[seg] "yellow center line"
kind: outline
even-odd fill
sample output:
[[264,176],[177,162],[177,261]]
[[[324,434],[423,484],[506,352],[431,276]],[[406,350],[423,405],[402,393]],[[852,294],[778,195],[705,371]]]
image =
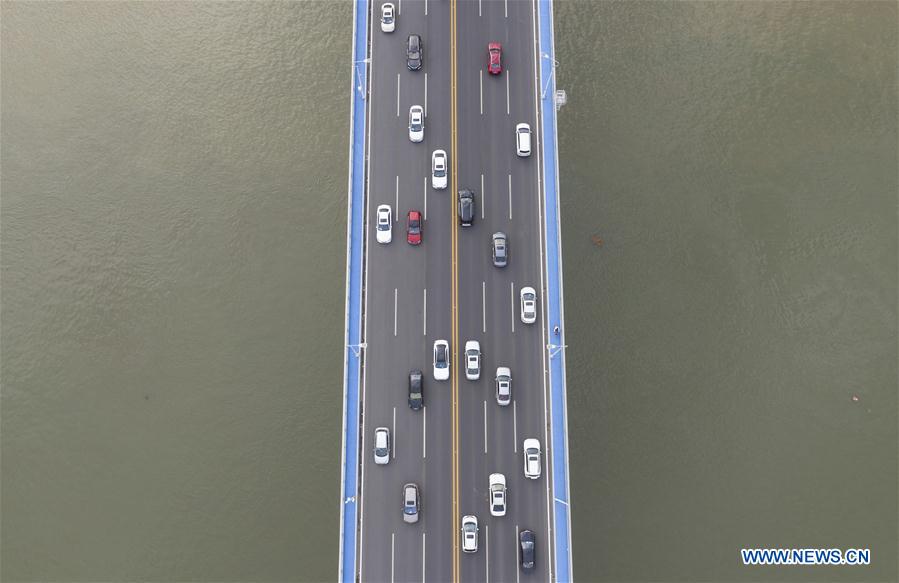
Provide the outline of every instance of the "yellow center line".
[[[457,202],[457,191],[456,102],[456,0],[451,0],[450,6],[451,42],[450,50],[451,55],[451,185],[452,195],[451,220],[452,305],[452,362],[457,363],[458,345],[458,315],[457,306],[458,290],[456,210]],[[452,582],[458,583],[460,579],[459,564],[460,516],[458,502],[459,483],[458,438],[458,422],[459,418],[457,398],[458,394],[458,377],[455,372],[459,364],[455,364],[451,369],[452,389],[452,503],[453,577]]]

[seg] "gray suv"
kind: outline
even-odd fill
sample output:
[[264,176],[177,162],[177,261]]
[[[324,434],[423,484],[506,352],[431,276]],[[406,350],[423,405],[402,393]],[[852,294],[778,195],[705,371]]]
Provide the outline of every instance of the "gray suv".
[[468,227],[473,224],[475,213],[475,197],[474,192],[468,189],[459,191],[458,210],[460,226]]
[[423,58],[422,54],[423,50],[421,38],[418,34],[410,34],[407,39],[407,68],[410,70],[420,70],[422,67],[422,62]]
[[505,234],[501,232],[497,232],[492,235],[492,251],[493,265],[497,267],[504,267],[507,265],[508,255],[507,239]]

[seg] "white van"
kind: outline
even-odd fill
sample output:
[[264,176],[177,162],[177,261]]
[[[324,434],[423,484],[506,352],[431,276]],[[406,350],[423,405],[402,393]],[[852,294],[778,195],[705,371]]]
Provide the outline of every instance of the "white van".
[[526,157],[531,155],[531,131],[530,126],[526,123],[521,123],[516,126],[516,152],[519,157]]

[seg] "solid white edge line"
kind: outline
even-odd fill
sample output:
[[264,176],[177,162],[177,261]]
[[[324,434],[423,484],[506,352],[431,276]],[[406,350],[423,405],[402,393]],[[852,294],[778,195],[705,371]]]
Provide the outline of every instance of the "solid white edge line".
[[[548,314],[546,307],[546,284],[545,279],[547,267],[544,244],[546,235],[544,225],[545,176],[543,170],[542,123],[542,104],[540,99],[539,74],[538,60],[540,56],[540,47],[537,29],[538,12],[536,0],[532,0],[533,43],[536,50],[534,56],[535,128],[536,138],[540,146],[537,150],[537,162],[536,166],[538,202],[538,222],[540,261],[540,281],[544,305],[541,330],[542,345],[547,346],[547,333],[546,329]],[[551,487],[553,482],[549,474],[546,480],[546,509],[547,531],[546,541],[547,557],[547,579],[552,581],[554,557],[553,533],[554,527]],[[548,350],[542,350],[543,374],[544,430],[544,446],[546,450],[547,467],[552,469],[552,448],[549,438],[548,426],[550,410],[547,404],[547,372]]]

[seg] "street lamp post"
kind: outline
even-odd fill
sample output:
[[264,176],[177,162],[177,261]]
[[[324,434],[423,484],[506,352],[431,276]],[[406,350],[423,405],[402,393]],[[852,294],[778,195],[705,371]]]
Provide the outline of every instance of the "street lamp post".
[[555,73],[556,69],[559,65],[559,62],[553,58],[547,53],[541,53],[542,57],[551,61],[553,69],[541,93],[541,100],[545,98],[546,91],[547,91],[550,84],[553,80]]
[[366,58],[362,60],[358,60],[353,62],[354,70],[356,76],[357,82],[356,88],[359,92],[362,99],[365,100],[364,82],[360,70],[359,72],[358,64],[366,64],[366,65],[371,63],[371,58]]

